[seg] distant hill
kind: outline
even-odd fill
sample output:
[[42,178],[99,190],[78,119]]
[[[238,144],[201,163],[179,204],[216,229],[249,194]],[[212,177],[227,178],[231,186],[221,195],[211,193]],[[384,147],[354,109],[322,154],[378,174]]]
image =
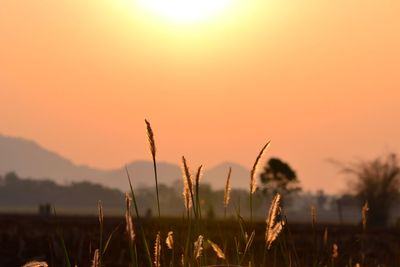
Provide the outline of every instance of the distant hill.
[[[32,141],[20,138],[11,137],[0,134],[0,174],[14,171],[22,177],[32,177],[51,180],[59,184],[66,184],[74,182],[88,181],[124,191],[128,191],[128,183],[124,165],[120,168],[108,170],[102,170],[82,165],[78,165],[54,152],[44,148]],[[245,168],[235,163],[224,163],[205,171],[203,181],[210,184],[215,189],[220,189],[224,187],[229,166],[232,166],[232,180],[231,185],[235,188],[248,188],[249,171]],[[128,164],[127,166],[134,184],[137,186],[154,186],[153,169],[152,161],[135,161]],[[158,162],[159,182],[168,185],[173,185],[175,181],[182,179],[180,166],[174,164],[163,162]]]

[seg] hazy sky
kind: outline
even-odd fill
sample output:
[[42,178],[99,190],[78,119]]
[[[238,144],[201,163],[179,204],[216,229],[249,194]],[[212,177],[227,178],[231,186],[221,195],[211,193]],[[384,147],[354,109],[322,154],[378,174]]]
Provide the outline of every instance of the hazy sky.
[[78,163],[104,168],[116,167],[132,160],[149,158],[146,140],[144,118],[150,119],[155,131],[160,160],[178,163],[183,154],[190,162],[210,167],[224,161],[235,161],[250,168],[258,152],[267,140],[273,140],[267,156],[278,156],[293,166],[306,189],[314,190],[320,188],[333,192],[346,188],[345,180],[338,177],[337,169],[325,161],[330,157],[344,162],[359,158],[370,159],[391,151],[400,152],[400,1],[319,1],[237,0],[219,17],[196,24],[188,24],[169,21],[137,7],[134,0],[43,0],[39,1],[7,0],[0,3],[0,133],[32,139]]

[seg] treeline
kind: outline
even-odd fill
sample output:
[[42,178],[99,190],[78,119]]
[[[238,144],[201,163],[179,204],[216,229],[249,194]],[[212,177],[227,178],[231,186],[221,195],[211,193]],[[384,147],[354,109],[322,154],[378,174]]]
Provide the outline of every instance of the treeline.
[[[111,189],[100,185],[88,182],[76,182],[66,185],[61,185],[49,180],[38,180],[30,178],[20,178],[17,174],[12,172],[0,177],[0,211],[20,211],[35,212],[39,210],[39,206],[45,204],[49,204],[59,211],[66,211],[72,213],[97,213],[97,201],[101,200],[105,210],[114,215],[123,214],[125,206],[125,193],[115,189]],[[171,186],[159,184],[159,192],[162,215],[167,216],[183,216],[185,210],[182,195],[182,181],[177,181]],[[223,215],[223,200],[224,194],[223,190],[214,190],[207,184],[200,185],[201,204],[203,215],[209,217],[216,217]],[[151,216],[156,209],[155,194],[155,189],[146,187],[135,188],[135,193],[139,208],[143,215]],[[244,216],[248,216],[248,192],[244,190],[233,190],[231,192],[231,199],[227,214],[231,216],[239,213]],[[269,198],[265,197],[261,192],[258,192],[253,203],[254,210],[259,211],[260,216],[265,216],[265,213]],[[127,181],[127,193],[129,187]]]
[[120,191],[111,189],[95,184],[88,182],[78,182],[63,186],[49,180],[36,180],[28,178],[24,179],[20,178],[14,173],[7,173],[4,177],[0,176],[0,209],[10,211],[36,211],[40,205],[49,204],[57,209],[63,210],[78,211],[85,212],[96,207],[98,200],[103,199],[107,201],[107,207],[120,206],[123,200],[123,195]]
[[[106,214],[111,215],[123,215],[125,207],[125,193],[118,190],[87,182],[78,182],[67,185],[60,185],[48,180],[36,180],[29,178],[20,178],[16,173],[9,173],[0,177],[0,211],[5,212],[38,212],[40,205],[49,204],[59,212],[90,214],[96,214],[98,200],[102,201]],[[283,203],[286,214],[292,221],[310,221],[310,206],[316,207],[318,220],[328,222],[336,222],[355,223],[360,220],[359,201],[351,196],[343,196],[339,197],[325,194],[322,190],[316,193],[308,193],[298,192],[285,196]],[[185,210],[182,195],[182,181],[177,181],[171,186],[159,185],[159,191],[161,211],[161,216],[184,216]],[[224,217],[224,208],[223,204],[224,190],[214,190],[207,184],[201,184],[200,191],[201,212],[204,218]],[[227,213],[228,217],[240,215],[244,217],[249,216],[249,192],[242,189],[232,189]],[[135,188],[135,193],[140,212],[144,216],[152,216],[156,210],[155,188],[145,188]],[[272,196],[264,193],[260,190],[253,195],[253,214],[255,218],[265,219]]]

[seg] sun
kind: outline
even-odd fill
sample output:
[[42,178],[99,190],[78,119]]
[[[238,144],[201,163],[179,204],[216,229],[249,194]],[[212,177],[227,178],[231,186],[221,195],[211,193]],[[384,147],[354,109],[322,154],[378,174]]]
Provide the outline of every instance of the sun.
[[185,23],[190,22],[198,22],[208,20],[219,15],[228,7],[232,0],[137,0],[139,5],[144,8],[158,16],[174,21],[179,22]]

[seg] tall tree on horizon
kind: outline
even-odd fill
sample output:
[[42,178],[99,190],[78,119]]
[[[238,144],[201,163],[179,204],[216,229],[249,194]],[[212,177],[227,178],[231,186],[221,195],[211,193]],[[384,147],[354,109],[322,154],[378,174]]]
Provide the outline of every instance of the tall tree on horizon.
[[274,195],[277,193],[279,193],[283,196],[290,194],[290,193],[300,191],[299,181],[296,173],[289,164],[283,161],[278,158],[270,158],[266,164],[260,176],[261,183],[264,185],[262,189],[265,194],[269,194]]

